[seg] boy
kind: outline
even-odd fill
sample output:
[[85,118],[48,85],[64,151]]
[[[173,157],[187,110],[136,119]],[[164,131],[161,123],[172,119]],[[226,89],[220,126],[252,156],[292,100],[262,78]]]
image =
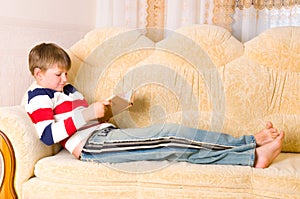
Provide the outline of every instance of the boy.
[[[60,142],[64,148],[65,148],[77,158],[84,161],[113,162],[135,161],[142,160],[170,160],[185,161],[193,163],[206,164],[221,164],[246,165],[261,168],[268,167],[281,151],[284,132],[278,132],[273,126],[271,122],[268,122],[265,129],[252,136],[243,136],[239,138],[235,138],[227,134],[205,131],[181,126],[175,124],[155,125],[144,128],[139,128],[122,130],[109,123],[101,122],[106,121],[112,116],[111,106],[109,101],[99,101],[92,104],[88,105],[83,96],[72,85],[67,83],[67,73],[71,66],[71,61],[67,53],[57,45],[43,43],[34,47],[29,54],[29,68],[36,81],[34,86],[28,92],[28,102],[26,105],[26,110],[32,121],[42,142],[48,145]],[[150,136],[155,131],[157,136]]]

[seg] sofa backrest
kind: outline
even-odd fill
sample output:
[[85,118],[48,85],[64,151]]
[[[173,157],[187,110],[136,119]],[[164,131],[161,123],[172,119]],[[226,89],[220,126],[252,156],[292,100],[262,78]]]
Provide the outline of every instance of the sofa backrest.
[[127,111],[115,116],[111,121],[121,128],[146,126],[154,123],[171,122],[209,130],[226,132],[238,136],[245,134],[252,134],[263,128],[269,119],[281,130],[286,130],[286,135],[283,151],[300,152],[300,147],[296,143],[300,141],[299,130],[300,100],[299,93],[299,48],[299,27],[277,28],[269,30],[250,41],[244,44],[235,39],[228,31],[220,27],[209,25],[195,25],[181,28],[173,32],[167,32],[168,36],[163,40],[157,43],[153,42],[137,30],[112,28],[106,29],[98,29],[91,32],[69,49],[69,53],[73,62],[70,74],[70,80],[87,98],[89,102],[107,98],[114,93],[118,93],[133,89],[134,106]]

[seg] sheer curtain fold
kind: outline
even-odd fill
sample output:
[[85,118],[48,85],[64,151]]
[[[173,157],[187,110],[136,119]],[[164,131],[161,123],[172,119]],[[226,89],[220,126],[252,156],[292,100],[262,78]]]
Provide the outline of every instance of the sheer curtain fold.
[[132,28],[144,28],[146,25],[146,18],[147,0],[97,0],[96,17],[96,27],[111,27],[118,26]]
[[269,28],[277,27],[282,26],[300,26],[300,0],[238,0],[236,8],[234,13],[232,16],[234,20],[231,26],[233,35],[243,42],[247,41],[251,39],[265,30]]
[[96,27],[115,26],[144,29],[148,37],[155,41],[161,40],[171,31],[183,26],[194,24],[212,24],[221,26],[231,31],[234,36],[241,41],[245,42],[251,39],[266,29],[281,26],[300,26],[300,0],[97,0],[97,12]]
[[173,30],[179,27],[180,27],[192,24],[197,24],[212,23],[213,13],[213,5],[214,5],[212,0],[168,0],[165,2],[166,12],[166,18],[165,27],[168,29]]

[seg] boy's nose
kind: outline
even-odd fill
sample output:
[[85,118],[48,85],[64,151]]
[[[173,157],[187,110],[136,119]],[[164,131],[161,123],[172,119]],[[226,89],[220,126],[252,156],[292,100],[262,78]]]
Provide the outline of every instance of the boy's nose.
[[65,82],[67,82],[67,77],[64,73],[61,77],[62,77],[62,81]]

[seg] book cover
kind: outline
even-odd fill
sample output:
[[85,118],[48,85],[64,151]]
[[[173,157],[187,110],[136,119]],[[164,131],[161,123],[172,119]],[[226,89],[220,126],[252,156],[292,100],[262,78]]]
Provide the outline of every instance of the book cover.
[[113,115],[119,114],[121,112],[133,106],[133,101],[132,103],[131,98],[133,91],[131,90],[129,91],[124,93],[116,94],[113,95],[107,99],[107,100],[111,101],[112,111]]

